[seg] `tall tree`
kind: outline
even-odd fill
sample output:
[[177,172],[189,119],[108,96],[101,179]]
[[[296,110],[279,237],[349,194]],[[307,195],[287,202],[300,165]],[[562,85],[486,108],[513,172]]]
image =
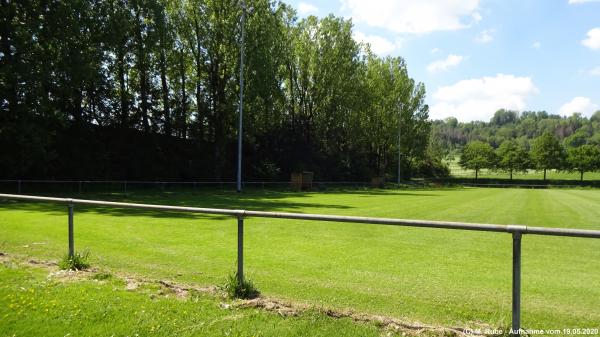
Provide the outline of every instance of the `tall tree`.
[[[239,0],[106,0],[40,1],[2,1],[0,37],[0,149],[0,175],[4,177],[35,178],[53,177],[169,179],[208,178],[219,180],[233,174],[237,125],[241,10]],[[248,84],[245,89],[244,173],[249,178],[285,179],[292,170],[313,170],[319,179],[360,179],[391,174],[397,164],[398,127],[403,135],[400,146],[404,172],[419,171],[432,151],[427,151],[430,126],[424,86],[409,77],[406,62],[401,58],[379,58],[354,39],[352,21],[336,17],[298,19],[292,7],[281,2],[268,0],[246,0],[254,10],[247,18],[244,75]]]
[[534,166],[538,169],[543,170],[544,180],[545,181],[547,177],[547,169],[562,169],[565,161],[565,153],[564,149],[557,138],[550,133],[544,133],[543,135],[535,139],[533,142],[531,150],[531,156]]
[[158,42],[156,46],[158,55],[158,64],[160,76],[162,105],[163,111],[162,115],[163,131],[166,135],[171,135],[172,131],[170,92],[168,77],[168,55],[174,47],[173,40],[173,35],[174,31],[170,24],[166,7],[160,4],[157,4],[154,9],[154,19],[156,23],[156,27],[158,38]]
[[576,171],[580,172],[580,180],[583,181],[584,173],[587,172],[600,170],[600,146],[592,145],[583,145],[576,148],[570,148],[568,151],[568,160],[569,168]]
[[113,77],[116,81],[113,91],[116,100],[113,119],[113,124],[117,124],[124,128],[130,127],[130,112],[132,97],[129,87],[129,82],[130,74],[129,70],[132,60],[131,48],[132,44],[132,26],[133,20],[131,12],[128,7],[126,0],[111,0],[106,3],[108,9],[107,14],[106,41],[107,51],[114,56],[108,61],[108,65]]
[[513,172],[526,172],[530,165],[529,155],[526,149],[514,140],[505,140],[497,150],[498,164],[498,168],[509,173],[511,181],[513,178]]
[[464,169],[471,169],[475,171],[475,178],[478,179],[480,170],[485,168],[490,169],[494,168],[497,160],[494,150],[489,144],[479,141],[475,141],[468,143],[464,148],[459,163]]

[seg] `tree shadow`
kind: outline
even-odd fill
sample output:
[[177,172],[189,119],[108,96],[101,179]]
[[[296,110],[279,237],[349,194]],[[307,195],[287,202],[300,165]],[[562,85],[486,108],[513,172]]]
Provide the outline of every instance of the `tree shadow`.
[[[54,193],[46,196],[107,201],[190,207],[227,209],[240,209],[262,211],[274,211],[283,210],[299,212],[308,208],[325,208],[346,209],[353,208],[346,205],[315,202],[301,202],[285,199],[292,196],[310,199],[310,194],[291,192],[254,192],[248,193],[222,192],[134,192],[132,193],[123,193],[61,194]],[[120,208],[86,205],[75,205],[75,213],[90,213],[117,216],[147,216],[159,218],[219,219],[228,219],[232,216],[220,215],[215,215],[187,212],[150,210],[127,208]],[[13,200],[0,200],[0,210],[15,210],[32,211],[55,215],[67,215],[67,208],[65,204],[40,202],[29,202]]]
[[[400,190],[341,188],[332,190],[320,191],[307,191],[299,192],[287,190],[271,190],[249,189],[241,193],[234,191],[199,190],[193,191],[132,191],[127,193],[115,192],[67,193],[41,193],[36,195],[42,195],[56,197],[123,202],[176,206],[225,209],[239,209],[259,211],[284,211],[304,213],[312,209],[349,209],[358,207],[341,204],[325,203],[318,201],[311,202],[311,198],[320,194],[349,194],[355,197],[380,196],[408,196],[437,197],[443,194],[421,193],[425,191],[440,192],[450,189],[427,188],[412,190]],[[115,216],[143,216],[159,218],[218,219],[228,219],[232,216],[216,215],[210,215],[198,213],[170,211],[159,211],[139,209],[81,205],[76,205],[75,213],[90,213]],[[55,215],[67,215],[67,207],[63,204],[38,202],[28,202],[0,199],[0,211],[14,209],[47,213]],[[299,197],[303,201],[296,201]]]

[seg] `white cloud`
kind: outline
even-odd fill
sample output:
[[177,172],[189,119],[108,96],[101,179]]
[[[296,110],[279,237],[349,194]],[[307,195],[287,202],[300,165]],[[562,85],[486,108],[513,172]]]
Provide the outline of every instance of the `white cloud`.
[[300,2],[298,5],[298,13],[303,16],[307,15],[312,14],[318,13],[318,8],[315,6],[311,4],[303,2]]
[[537,41],[536,41],[532,44],[532,48],[536,49],[540,49],[541,47],[541,42]]
[[597,50],[600,49],[600,28],[594,28],[587,32],[587,38],[581,41],[583,45],[593,50]]
[[371,50],[376,54],[385,56],[398,49],[401,45],[400,41],[392,42],[385,38],[377,35],[367,35],[359,31],[355,31],[353,34],[354,39],[359,42],[367,43],[371,46]]
[[459,55],[455,55],[451,54],[445,59],[435,61],[431,63],[427,66],[427,71],[430,73],[434,73],[448,71],[449,69],[457,66],[463,61],[464,57]]
[[479,0],[456,0],[450,1],[442,0],[341,0],[342,4],[342,10],[349,13],[355,22],[365,23],[370,26],[382,28],[398,33],[407,33],[422,34],[437,31],[456,30],[468,27],[471,23],[481,20],[481,16],[478,12]]
[[489,120],[498,109],[522,110],[526,108],[526,101],[529,96],[539,93],[530,77],[518,77],[511,75],[498,74],[494,77],[486,77],[475,79],[462,80],[452,85],[439,88],[433,95],[434,103],[431,108],[431,115],[433,119],[441,119],[452,116],[462,121]]
[[595,68],[594,68],[589,71],[589,74],[592,76],[600,76],[600,66],[599,66]]
[[484,30],[477,35],[474,40],[475,42],[480,43],[488,43],[493,41],[494,39],[493,34],[495,31],[495,29],[491,29],[487,30]]
[[441,51],[440,50],[439,48],[434,48],[433,49],[432,48],[430,52],[431,54],[435,54]]
[[599,2],[600,0],[569,0],[568,4],[579,4],[595,2]]
[[574,98],[569,102],[563,105],[559,110],[559,114],[563,116],[569,116],[576,112],[580,113],[588,117],[600,107],[596,104],[592,103],[590,99],[585,97],[578,96]]

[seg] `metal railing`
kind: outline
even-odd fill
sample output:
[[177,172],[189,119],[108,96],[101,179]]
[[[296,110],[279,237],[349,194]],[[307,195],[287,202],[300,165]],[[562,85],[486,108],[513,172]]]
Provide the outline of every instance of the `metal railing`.
[[159,211],[170,211],[232,216],[237,219],[237,276],[240,280],[244,280],[243,253],[244,219],[248,217],[276,218],[298,220],[339,222],[428,228],[508,233],[512,235],[513,241],[512,284],[512,330],[519,332],[521,327],[521,245],[522,235],[533,235],[558,236],[600,239],[600,230],[588,230],[561,228],[537,227],[518,225],[503,225],[421,220],[416,220],[347,216],[277,212],[187,207],[90,200],[5,194],[0,194],[0,198],[18,200],[63,203],[67,205],[68,215],[68,233],[69,255],[74,255],[74,235],[73,216],[74,208],[76,204],[117,208],[129,208]]

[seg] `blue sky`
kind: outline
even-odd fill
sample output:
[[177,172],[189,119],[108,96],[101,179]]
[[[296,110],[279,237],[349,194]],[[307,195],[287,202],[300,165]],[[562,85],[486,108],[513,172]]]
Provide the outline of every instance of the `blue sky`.
[[569,115],[576,111],[588,116],[600,108],[600,0],[338,0],[291,0],[301,18],[308,15],[325,16],[330,13],[352,19],[355,27],[355,39],[371,43],[372,50],[381,55],[401,56],[406,59],[411,77],[426,84],[431,117],[435,119],[453,116],[462,121],[489,120],[494,111],[500,108],[519,110],[545,110],[551,113]]

